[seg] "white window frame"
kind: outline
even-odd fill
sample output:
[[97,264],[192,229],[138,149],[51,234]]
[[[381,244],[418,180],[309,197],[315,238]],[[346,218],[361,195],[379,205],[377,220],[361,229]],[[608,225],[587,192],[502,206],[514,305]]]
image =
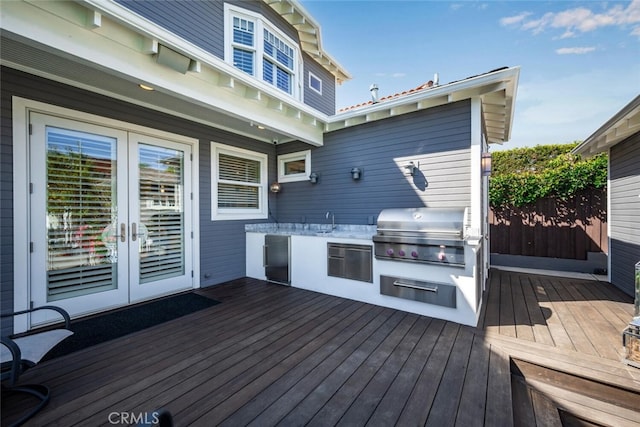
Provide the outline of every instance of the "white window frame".
[[[309,72],[308,85],[309,88],[320,95],[322,95],[323,80],[311,72]],[[319,90],[312,86],[312,79],[314,79],[318,81],[320,86]]]
[[[258,219],[268,219],[268,156],[265,154],[211,141],[211,210],[212,220],[235,220]],[[224,154],[256,161],[260,162],[260,183],[254,186],[258,187],[258,209],[244,208],[218,208],[218,185],[219,181],[218,172],[218,164],[219,154]]]
[[[278,182],[292,182],[309,180],[309,176],[311,172],[311,150],[296,152],[277,156],[278,172]],[[287,175],[285,173],[285,164],[292,161],[296,161],[299,160],[305,160],[305,169],[304,173],[291,174]]]
[[[251,75],[264,84],[274,88],[279,92],[296,99],[300,99],[301,89],[301,72],[300,72],[302,60],[300,50],[297,43],[283,32],[276,26],[260,14],[226,3],[224,3],[224,9],[225,61],[233,66],[233,48],[238,47],[249,51],[247,46],[233,44],[233,18],[238,17],[242,19],[253,21],[255,34],[254,41],[254,69]],[[273,59],[264,53],[264,31],[265,29],[279,38],[293,49],[293,62],[291,89],[291,93],[286,92],[275,85],[263,79],[263,64],[266,58]],[[234,68],[241,69],[234,66]]]

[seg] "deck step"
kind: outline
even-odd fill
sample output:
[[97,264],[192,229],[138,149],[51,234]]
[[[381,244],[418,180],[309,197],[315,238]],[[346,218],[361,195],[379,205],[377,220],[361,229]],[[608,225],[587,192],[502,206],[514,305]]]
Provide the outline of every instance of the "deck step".
[[557,370],[516,359],[511,359],[512,391],[514,398],[514,419],[517,419],[516,412],[530,425],[545,426],[578,426],[636,426],[640,425],[640,409],[637,404],[640,400],[640,393],[634,390],[614,386]]

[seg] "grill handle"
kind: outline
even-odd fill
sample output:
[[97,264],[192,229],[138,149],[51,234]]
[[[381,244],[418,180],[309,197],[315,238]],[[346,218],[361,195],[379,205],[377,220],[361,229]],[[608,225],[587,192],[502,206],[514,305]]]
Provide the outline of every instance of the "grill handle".
[[394,287],[395,286],[413,289],[437,293],[438,291],[438,286],[428,286],[426,287],[418,286],[402,282],[398,280],[397,280],[393,282]]
[[441,234],[456,235],[461,236],[461,230],[455,230],[433,229],[420,229],[416,230],[407,228],[378,228],[377,231],[380,232],[402,232],[407,233],[407,232],[415,234],[417,233],[434,234]]

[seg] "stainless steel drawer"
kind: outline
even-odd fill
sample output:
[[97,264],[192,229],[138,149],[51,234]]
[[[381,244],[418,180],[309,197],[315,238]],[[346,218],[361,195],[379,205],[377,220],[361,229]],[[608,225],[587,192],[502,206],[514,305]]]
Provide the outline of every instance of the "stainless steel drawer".
[[327,247],[328,261],[327,266],[329,267],[327,272],[329,276],[338,277],[367,282],[373,282],[372,265],[372,247],[367,245],[342,244],[336,243],[328,243]]
[[412,279],[380,275],[380,294],[387,295],[452,308],[456,308],[456,285],[434,282],[419,281]]

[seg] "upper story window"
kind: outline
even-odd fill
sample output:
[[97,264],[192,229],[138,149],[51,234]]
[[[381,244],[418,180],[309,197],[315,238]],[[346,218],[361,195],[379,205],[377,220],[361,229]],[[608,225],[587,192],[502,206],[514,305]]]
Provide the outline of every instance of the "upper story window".
[[301,61],[295,42],[281,32],[261,15],[225,3],[225,29],[226,33],[225,54],[226,61],[231,63],[237,68],[259,79],[272,85],[291,96],[299,99],[298,80],[299,71]]
[[322,80],[313,74],[313,73],[309,72],[309,80],[308,84],[310,88],[319,94],[322,95]]
[[233,65],[242,70],[250,74],[253,74],[255,59],[255,34],[254,30],[255,24],[251,21],[237,17],[233,17],[233,38],[232,42],[233,58]]

